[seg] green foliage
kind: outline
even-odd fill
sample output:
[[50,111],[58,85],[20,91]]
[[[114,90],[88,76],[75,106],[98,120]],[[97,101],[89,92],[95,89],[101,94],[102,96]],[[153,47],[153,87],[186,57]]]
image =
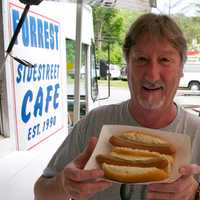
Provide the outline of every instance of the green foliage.
[[106,51],[104,51],[100,49],[96,49],[96,53],[97,61],[98,63],[100,59],[107,60],[108,60],[108,52]]
[[[94,19],[95,35],[96,41],[97,63],[101,59],[108,60],[108,44],[110,47],[110,63],[122,65],[124,64],[124,60],[122,50],[123,43],[125,35],[128,29],[133,22],[143,13],[127,10],[117,10],[112,8],[98,7],[94,7]],[[172,16],[181,28],[186,38],[189,49],[193,48],[192,45],[193,40],[197,40],[198,43],[200,43],[200,16],[192,17],[188,17],[183,14],[177,14]],[[197,4],[197,8],[200,14],[200,0],[198,0]]]
[[116,44],[115,43],[112,47],[111,59],[111,63],[116,64],[122,64],[123,62],[123,58],[122,47],[120,45]]
[[182,30],[185,36],[187,41],[188,47],[190,50],[192,47],[192,42],[195,38],[199,44],[200,42],[200,17],[188,17],[180,14],[173,17]]
[[97,47],[101,49],[106,50],[108,41],[110,43],[114,43],[119,39],[122,28],[122,24],[123,22],[121,16],[118,15],[118,10],[111,8],[107,8],[98,6],[93,9],[94,15],[94,24],[95,36]]
[[[73,67],[75,63],[75,54],[76,56],[75,51],[76,51],[75,49],[76,45],[74,40],[68,39],[66,41],[66,51],[67,65],[71,67]],[[87,48],[85,44],[82,44],[82,54],[81,59],[82,65],[86,65],[86,61],[87,53],[86,55],[87,51]]]
[[94,20],[95,39],[97,59],[97,63],[100,59],[103,59],[108,60],[108,45],[110,48],[110,63],[117,64],[123,64],[124,62],[122,52],[122,47],[124,38],[130,24],[141,14],[139,13],[138,13],[126,10],[119,10],[111,8],[107,8],[98,6],[93,8]]
[[122,41],[122,43],[125,37],[125,33],[126,34],[130,26],[142,13],[138,12],[134,12],[129,10],[122,9],[121,11],[120,9],[120,15],[122,16],[123,20],[122,35],[121,34]]
[[[124,63],[123,58],[122,48],[121,45],[115,44],[111,44],[110,47],[111,48],[110,55],[110,63],[115,64],[120,64]],[[103,59],[108,61],[108,50],[106,51],[102,51],[104,50],[97,49],[96,51],[97,61],[100,61],[98,60]]]
[[75,48],[75,42],[71,40],[67,39],[66,41],[66,45],[67,59],[67,63],[74,63],[75,61],[75,54],[74,56]]

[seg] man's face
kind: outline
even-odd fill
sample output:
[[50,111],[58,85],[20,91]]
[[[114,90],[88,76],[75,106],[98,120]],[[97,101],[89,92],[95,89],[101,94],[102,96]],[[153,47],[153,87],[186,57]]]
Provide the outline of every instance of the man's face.
[[182,64],[180,56],[178,51],[166,40],[159,40],[145,35],[140,38],[130,52],[128,60],[128,81],[132,99],[134,105],[143,109],[154,110],[163,108],[168,106],[173,103],[173,99],[177,89],[182,72]]

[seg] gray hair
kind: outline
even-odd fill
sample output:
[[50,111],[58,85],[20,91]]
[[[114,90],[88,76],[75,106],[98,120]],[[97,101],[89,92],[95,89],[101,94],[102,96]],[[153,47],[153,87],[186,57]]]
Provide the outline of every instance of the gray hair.
[[125,37],[123,48],[123,51],[126,61],[128,61],[129,54],[131,49],[136,43],[139,38],[144,34],[147,33],[151,36],[155,38],[161,39],[165,39],[170,42],[173,47],[179,52],[182,63],[184,63],[185,62],[187,57],[186,53],[187,49],[187,45],[186,40],[183,34],[183,33],[176,23],[170,17],[166,15],[158,15],[150,13],[143,15],[136,20],[131,26]]

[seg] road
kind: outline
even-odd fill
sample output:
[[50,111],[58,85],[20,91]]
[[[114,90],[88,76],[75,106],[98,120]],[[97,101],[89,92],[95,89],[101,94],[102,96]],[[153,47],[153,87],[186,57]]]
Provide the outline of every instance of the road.
[[[195,112],[191,110],[192,109],[187,107],[191,107],[195,106],[196,107],[200,107],[200,91],[199,91],[179,90],[178,91],[175,97],[175,102],[179,105],[186,107],[188,111],[198,114],[198,113]],[[106,99],[108,100],[103,100],[101,104],[109,104],[118,103],[123,101],[129,99],[130,96],[128,88],[118,88],[112,87],[110,91],[110,98]],[[101,96],[101,97],[105,97],[107,94],[107,89],[102,87],[100,89],[99,87],[99,92]]]
[[[130,98],[130,96],[128,88],[121,88],[111,87],[110,90],[110,97],[108,99],[104,100],[103,101],[104,104],[109,104],[118,103],[126,100]],[[100,98],[106,97],[108,92],[107,88],[105,87],[99,87],[99,92]]]
[[[177,91],[177,95],[175,97],[175,102],[178,104],[188,108],[189,107],[195,106],[196,107],[200,107],[200,91],[198,91],[182,90],[182,89]],[[98,105],[105,105],[109,104],[118,103],[126,100],[130,98],[129,90],[127,86],[127,88],[123,88],[111,87],[110,90],[110,97],[107,99],[102,100],[98,101]],[[108,88],[104,86],[100,85],[99,86],[99,98],[104,98],[108,96]],[[81,94],[85,94],[85,89],[83,85],[82,84],[81,90]],[[70,94],[70,89],[73,95],[73,93],[72,86],[71,88],[69,84],[68,89],[68,94]],[[191,109],[188,110],[191,111]]]

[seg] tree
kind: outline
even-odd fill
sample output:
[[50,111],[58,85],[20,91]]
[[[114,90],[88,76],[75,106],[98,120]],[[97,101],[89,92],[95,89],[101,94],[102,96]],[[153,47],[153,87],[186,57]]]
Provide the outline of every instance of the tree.
[[122,46],[125,34],[126,33],[128,28],[132,22],[136,19],[139,14],[131,11],[115,9],[113,8],[109,8],[97,6],[93,8],[93,9],[95,37],[96,41],[95,40],[96,46],[97,59],[99,62],[99,59],[103,59],[107,60],[108,58],[108,53],[107,51],[109,46],[111,54],[111,59],[111,63],[120,64],[124,63],[123,62]]
[[110,43],[114,43],[116,42],[114,41],[119,39],[120,31],[122,27],[122,18],[116,14],[119,13],[117,12],[119,11],[113,8],[107,8],[99,6],[95,6],[93,10],[94,16],[94,28],[95,32],[96,44],[97,48],[102,49],[102,41],[110,40],[109,41]]
[[184,14],[178,14],[180,15],[173,16],[173,17],[177,23],[181,28],[187,40],[187,42],[189,49],[193,48],[192,43],[195,38],[199,44],[200,42],[200,17],[189,17],[182,15]]

